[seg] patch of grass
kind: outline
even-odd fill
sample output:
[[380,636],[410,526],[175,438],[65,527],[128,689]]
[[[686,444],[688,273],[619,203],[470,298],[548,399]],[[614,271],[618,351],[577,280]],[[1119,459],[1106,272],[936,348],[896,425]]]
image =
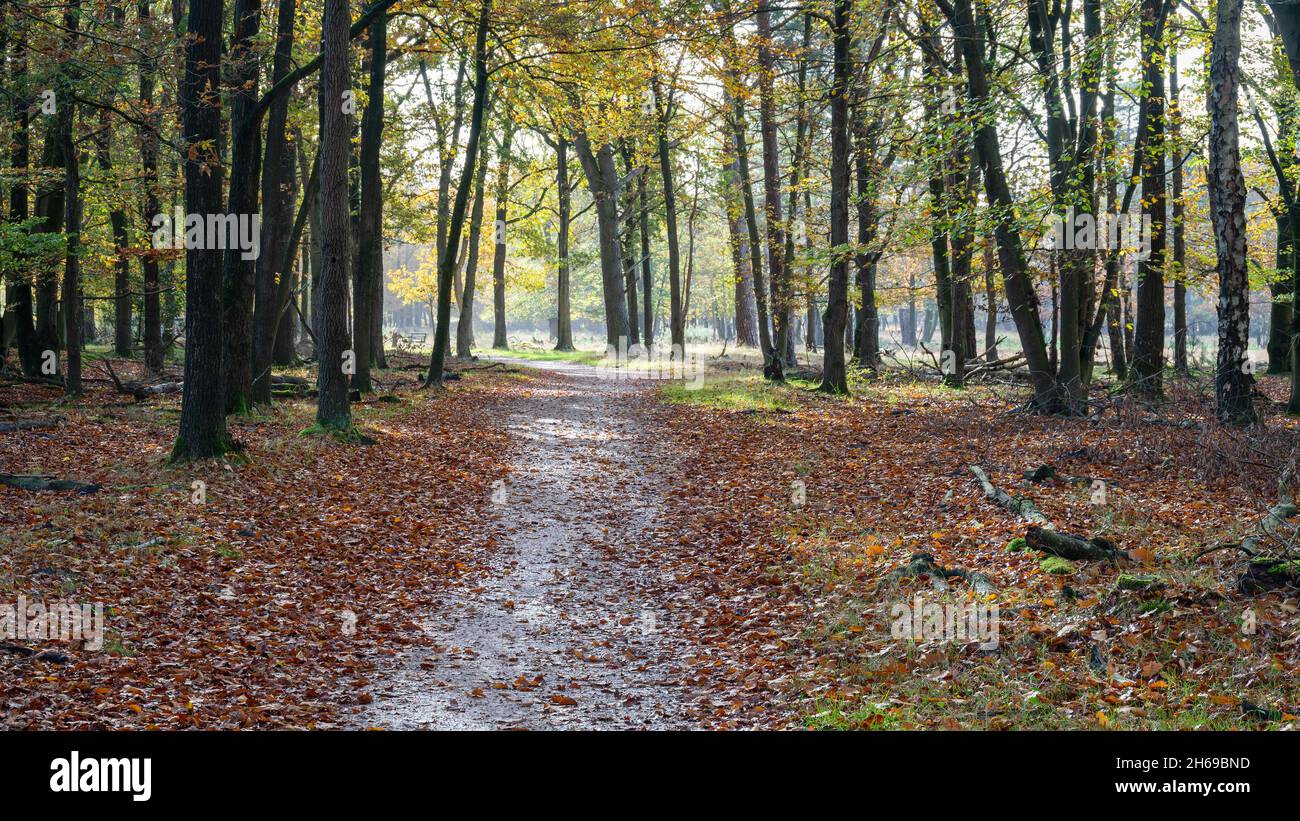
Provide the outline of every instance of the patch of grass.
[[599,365],[605,360],[605,351],[590,351],[586,350],[562,351],[546,348],[535,348],[521,347],[508,349],[482,349],[474,351],[476,355],[496,356],[505,356],[533,361],[566,361],[589,365]]
[[761,412],[789,412],[799,407],[794,392],[800,389],[789,383],[783,386],[770,383],[760,375],[707,379],[701,387],[694,388],[689,384],[674,382],[662,386],[659,391],[660,398],[672,404],[690,404],[719,410]]
[[819,730],[884,730],[897,729],[900,723],[897,717],[881,709],[876,705],[868,703],[853,705],[841,700],[821,700],[814,705],[811,713],[803,718],[804,726],[810,729]]

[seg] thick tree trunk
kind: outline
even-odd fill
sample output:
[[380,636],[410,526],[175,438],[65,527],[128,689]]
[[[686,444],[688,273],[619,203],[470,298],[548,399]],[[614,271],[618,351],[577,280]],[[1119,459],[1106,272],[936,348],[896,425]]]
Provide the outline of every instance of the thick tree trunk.
[[1244,365],[1249,344],[1249,292],[1245,209],[1246,187],[1241,168],[1238,141],[1237,88],[1239,83],[1240,29],[1243,0],[1218,0],[1216,26],[1210,60],[1209,112],[1211,120],[1207,149],[1208,170],[1207,181],[1214,231],[1219,282],[1218,318],[1219,344],[1215,383],[1216,391],[1216,416],[1223,424],[1244,425],[1256,421],[1251,399],[1253,380]]
[[626,338],[628,320],[626,302],[623,297],[623,284],[622,263],[619,236],[619,180],[614,163],[612,146],[606,142],[593,151],[586,132],[578,131],[574,137],[574,147],[587,180],[589,189],[595,202],[601,265],[602,288],[606,327],[607,346],[618,348],[621,338]]
[[[189,247],[186,252],[185,358],[181,418],[172,458],[178,460],[211,457],[230,449],[225,423],[225,351],[221,295],[222,261],[220,251]],[[205,216],[220,212],[222,203],[222,166],[212,151],[221,128],[220,104],[207,93],[220,85],[222,23],[224,16],[224,0],[190,0],[185,48],[185,71],[180,93],[182,108],[182,128],[188,144],[180,154],[185,180],[185,212]]]
[[831,123],[831,173],[830,238],[832,257],[827,293],[827,305],[824,317],[825,331],[825,345],[823,357],[823,377],[820,390],[827,393],[848,394],[848,388],[844,345],[844,327],[848,311],[847,300],[849,260],[851,252],[849,244],[849,192],[850,188],[848,86],[852,70],[850,21],[852,0],[835,0],[833,14],[834,79],[830,91]]
[[348,377],[357,363],[349,330],[347,309],[351,249],[349,239],[351,232],[348,173],[350,160],[351,118],[344,105],[345,97],[351,90],[349,46],[348,40],[349,14],[347,0],[324,0],[321,53],[323,58],[320,80],[320,135],[319,209],[322,231],[318,310],[315,317],[318,348],[318,372],[317,423],[323,428],[344,431],[352,428]]

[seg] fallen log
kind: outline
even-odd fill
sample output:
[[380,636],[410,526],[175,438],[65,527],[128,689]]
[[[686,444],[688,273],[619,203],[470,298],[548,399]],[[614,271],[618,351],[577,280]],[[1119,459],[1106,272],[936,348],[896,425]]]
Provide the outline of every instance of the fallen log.
[[1028,547],[1066,559],[1081,560],[1112,560],[1129,555],[1124,551],[1118,550],[1109,541],[1099,538],[1087,539],[1059,532],[1051,522],[1036,506],[1032,501],[1023,497],[1013,496],[993,485],[984,470],[973,463],[969,468],[979,481],[987,498],[1002,507],[1031,523],[1024,536]]
[[1059,532],[1049,526],[1031,525],[1026,531],[1026,543],[1028,547],[1067,559],[1078,560],[1113,560],[1127,554],[1117,549],[1107,540],[1100,538],[1086,539]]
[[26,490],[41,491],[74,491],[85,494],[97,492],[101,485],[73,480],[59,479],[43,475],[29,474],[0,474],[0,484]]
[[42,429],[56,427],[66,419],[63,417],[51,417],[47,418],[22,419],[10,422],[0,422],[0,432],[9,432]]
[[992,484],[984,470],[977,465],[971,465],[967,466],[979,481],[987,498],[1005,509],[1030,522],[1050,527],[1051,523],[1041,512],[1031,500],[1017,496],[1013,497]]

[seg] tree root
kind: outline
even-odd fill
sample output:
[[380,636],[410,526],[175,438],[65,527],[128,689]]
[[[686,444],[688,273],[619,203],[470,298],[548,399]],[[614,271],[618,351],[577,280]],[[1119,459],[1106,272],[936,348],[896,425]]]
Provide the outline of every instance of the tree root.
[[957,577],[966,580],[977,594],[985,595],[996,592],[997,588],[984,574],[959,568],[945,568],[937,564],[931,554],[919,552],[912,555],[908,564],[894,570],[889,574],[889,578],[894,581],[907,577],[929,576],[944,579]]

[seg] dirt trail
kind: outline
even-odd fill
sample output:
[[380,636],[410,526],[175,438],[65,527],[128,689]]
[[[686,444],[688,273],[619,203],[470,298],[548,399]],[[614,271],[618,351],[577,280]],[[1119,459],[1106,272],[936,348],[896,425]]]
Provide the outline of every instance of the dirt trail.
[[647,537],[662,506],[665,478],[655,475],[653,432],[644,428],[628,401],[638,385],[601,378],[602,371],[569,363],[548,363],[531,396],[517,401],[504,421],[520,443],[509,478],[495,492],[492,518],[483,522],[499,540],[489,573],[452,589],[426,627],[436,647],[409,653],[395,677],[374,687],[375,700],[359,718],[365,725],[401,729],[661,729],[694,726],[686,716],[694,692],[681,683],[680,653],[667,612],[649,591],[655,586],[655,549]]

